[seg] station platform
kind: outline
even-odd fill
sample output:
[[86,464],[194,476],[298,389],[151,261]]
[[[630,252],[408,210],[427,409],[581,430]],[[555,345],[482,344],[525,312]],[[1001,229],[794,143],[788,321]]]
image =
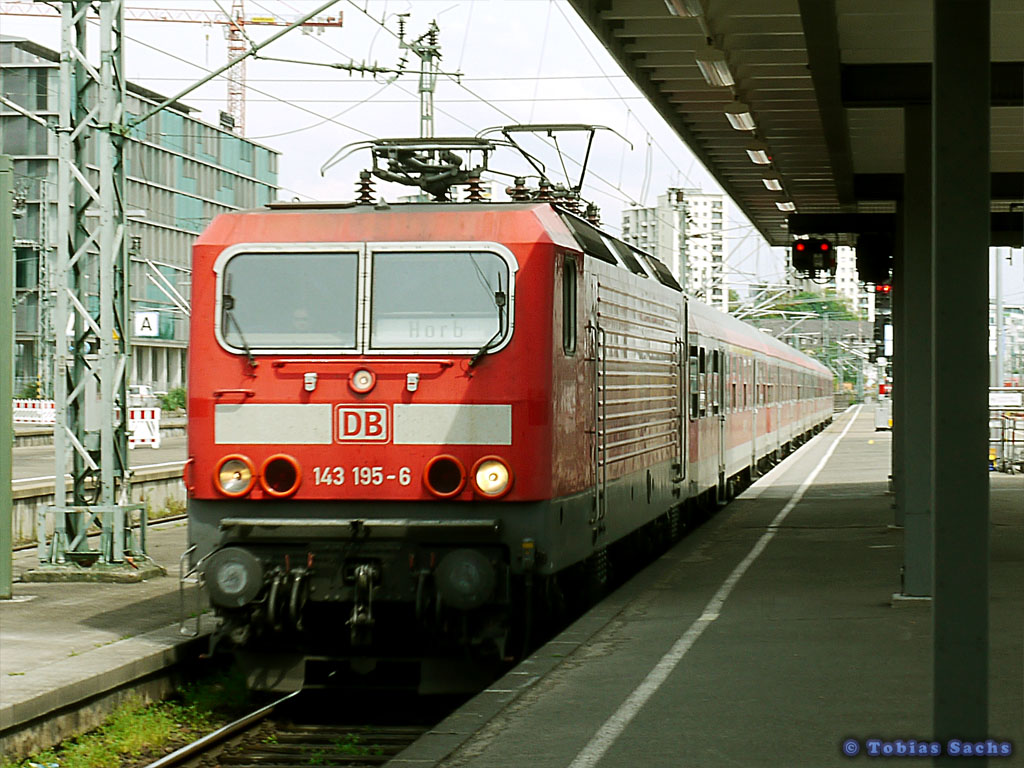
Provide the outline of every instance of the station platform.
[[[900,587],[902,531],[891,527],[894,515],[889,487],[891,432],[875,430],[874,409],[856,405],[719,513],[491,687],[467,703],[391,762],[390,766],[585,768],[590,766],[701,767],[846,766],[842,743],[853,738],[864,761],[867,739],[930,741],[932,722],[932,671],[931,602],[893,600]],[[1013,754],[988,765],[1024,765],[1024,477],[992,474],[990,737],[1012,743]]]
[[168,668],[205,650],[206,638],[186,638],[179,633],[178,560],[186,545],[186,523],[182,520],[150,526],[147,536],[152,560],[165,567],[169,575],[133,584],[91,583],[25,583],[17,580],[22,573],[38,565],[36,548],[15,552],[13,600],[0,600],[0,757],[11,759],[42,749],[98,725],[114,706],[131,694],[147,701],[164,697],[174,685],[165,673]]

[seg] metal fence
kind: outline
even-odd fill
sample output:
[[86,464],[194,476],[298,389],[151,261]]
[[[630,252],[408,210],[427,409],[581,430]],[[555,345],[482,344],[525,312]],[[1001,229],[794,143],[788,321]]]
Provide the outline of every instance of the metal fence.
[[1024,472],[1024,388],[991,388],[989,392],[989,459],[991,468],[995,471],[1012,473]]

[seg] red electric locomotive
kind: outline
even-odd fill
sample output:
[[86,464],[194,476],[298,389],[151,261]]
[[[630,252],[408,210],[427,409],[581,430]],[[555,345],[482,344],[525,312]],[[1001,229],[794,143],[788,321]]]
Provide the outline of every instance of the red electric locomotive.
[[[394,662],[429,666],[461,654],[500,658],[518,653],[530,613],[584,573],[599,580],[609,547],[642,529],[677,530],[689,501],[724,499],[763,465],[822,427],[831,417],[831,375],[821,364],[745,325],[686,297],[662,263],[593,226],[563,205],[519,188],[516,202],[373,203],[363,184],[363,202],[338,204],[283,203],[218,217],[195,243],[189,373],[189,527],[192,559],[220,621],[215,640],[232,644],[250,661],[254,687],[283,689],[340,679]],[[454,184],[475,185],[479,169],[461,170],[449,143],[429,141],[377,143],[373,156],[409,170],[434,197],[445,198]],[[453,169],[442,183],[435,178],[446,165]]]

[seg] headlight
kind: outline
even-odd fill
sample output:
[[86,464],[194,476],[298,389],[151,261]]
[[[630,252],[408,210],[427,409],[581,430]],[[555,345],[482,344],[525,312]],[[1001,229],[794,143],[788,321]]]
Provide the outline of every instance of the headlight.
[[423,474],[423,482],[427,489],[434,495],[440,498],[451,498],[459,494],[465,486],[466,474],[463,464],[453,456],[443,454],[431,458],[425,466]]
[[215,473],[215,482],[219,491],[225,495],[233,497],[243,496],[251,490],[255,480],[254,466],[249,458],[241,455],[230,455],[222,458],[218,464]]
[[298,488],[301,482],[301,470],[298,463],[293,457],[286,454],[277,454],[270,457],[263,463],[260,476],[260,484],[268,494],[275,497],[285,497],[294,493]]
[[263,567],[259,560],[247,550],[237,547],[231,547],[215,552],[208,558],[203,567],[205,582],[210,593],[211,601],[218,605],[229,607],[240,607],[252,601],[259,593],[263,585]]
[[349,381],[349,385],[352,390],[359,394],[364,394],[372,390],[375,384],[376,378],[374,373],[367,369],[359,369],[352,373]]
[[511,488],[512,474],[507,464],[497,456],[489,456],[481,459],[475,465],[472,473],[474,487],[477,492],[486,497],[495,498],[502,496]]

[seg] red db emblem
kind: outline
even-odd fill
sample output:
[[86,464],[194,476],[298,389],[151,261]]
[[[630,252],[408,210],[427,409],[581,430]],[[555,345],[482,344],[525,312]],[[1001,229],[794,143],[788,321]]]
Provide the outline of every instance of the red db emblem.
[[336,422],[337,426],[336,437],[337,442],[388,442],[390,438],[389,419],[389,411],[387,407],[369,406],[338,406],[336,411],[337,417]]

